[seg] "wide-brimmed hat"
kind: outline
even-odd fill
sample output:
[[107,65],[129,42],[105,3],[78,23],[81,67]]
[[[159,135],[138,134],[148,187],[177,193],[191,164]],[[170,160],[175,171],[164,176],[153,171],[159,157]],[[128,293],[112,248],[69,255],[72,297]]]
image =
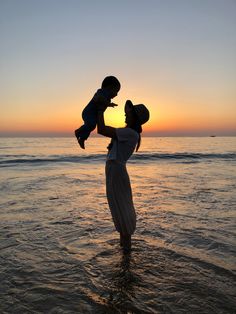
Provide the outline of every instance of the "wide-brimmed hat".
[[150,115],[149,111],[144,104],[140,104],[134,105],[133,104],[130,100],[127,100],[125,106],[127,106],[132,107],[137,117],[139,122],[141,125],[145,123],[149,120]]

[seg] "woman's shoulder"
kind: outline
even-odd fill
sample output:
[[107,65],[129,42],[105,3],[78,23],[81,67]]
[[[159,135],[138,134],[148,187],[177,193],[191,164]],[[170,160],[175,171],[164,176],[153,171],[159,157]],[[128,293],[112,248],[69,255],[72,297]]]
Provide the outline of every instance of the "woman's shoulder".
[[137,132],[131,128],[127,127],[122,127],[124,128],[117,128],[116,131],[117,136],[118,140],[122,141],[123,140],[138,140],[139,136],[138,132]]

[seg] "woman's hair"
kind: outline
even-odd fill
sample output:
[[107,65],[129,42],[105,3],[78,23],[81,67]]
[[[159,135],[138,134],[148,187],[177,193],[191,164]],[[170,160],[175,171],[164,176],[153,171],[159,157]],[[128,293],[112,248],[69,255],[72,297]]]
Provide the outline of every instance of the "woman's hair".
[[141,139],[142,127],[138,121],[137,119],[136,121],[133,126],[132,124],[130,127],[131,128],[136,131],[139,135],[138,142],[136,148],[136,152],[137,152],[139,148],[141,143]]

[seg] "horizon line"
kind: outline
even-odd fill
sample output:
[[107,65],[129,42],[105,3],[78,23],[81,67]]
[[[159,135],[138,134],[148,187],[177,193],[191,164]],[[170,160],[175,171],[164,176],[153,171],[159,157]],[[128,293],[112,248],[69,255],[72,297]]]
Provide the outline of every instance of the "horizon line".
[[[179,129],[181,130],[146,130],[144,129],[142,133],[142,137],[212,137],[217,136],[228,137],[232,137],[236,136],[236,129],[218,129],[213,130],[209,129],[189,130]],[[23,130],[19,131],[7,130],[0,130],[0,137],[74,137],[74,130],[69,131],[49,130]],[[94,130],[90,135],[92,137],[99,137],[102,135],[98,135]]]
[[[161,131],[153,130],[146,130],[144,129],[142,133],[142,137],[208,137],[223,136],[223,137],[227,136],[232,137],[236,136],[236,130],[232,129],[224,130],[225,129],[213,130],[204,129],[200,130],[159,130]],[[18,131],[12,130],[10,131],[0,130],[0,137],[74,137],[74,130],[68,131],[63,131],[43,130],[45,131],[37,130],[24,130]],[[99,137],[102,135],[98,135],[94,130],[90,135],[92,137]]]
[[[48,134],[42,133],[31,133],[11,134],[6,134],[8,133],[2,134],[0,132],[0,138],[51,138],[60,138],[62,137],[67,138],[71,138],[75,137],[74,134],[62,133],[46,133]],[[198,134],[194,133],[188,134],[184,133],[178,134],[159,134],[155,133],[153,134],[149,133],[146,133],[142,134],[142,137],[213,137],[211,138],[218,137],[236,137],[236,133],[222,134]],[[102,138],[102,135],[93,134],[89,137],[96,138]]]

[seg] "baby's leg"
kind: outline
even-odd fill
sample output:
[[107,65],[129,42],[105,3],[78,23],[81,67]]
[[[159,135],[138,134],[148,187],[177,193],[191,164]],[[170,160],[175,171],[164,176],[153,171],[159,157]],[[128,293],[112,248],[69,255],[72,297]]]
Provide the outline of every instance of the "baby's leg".
[[96,128],[96,121],[91,121],[87,122],[86,120],[86,123],[79,128],[75,130],[75,135],[81,148],[84,149],[85,149],[85,145],[84,143],[87,139],[92,131]]
[[96,121],[86,121],[80,128],[75,131],[76,132],[77,132],[78,137],[84,139],[82,140],[87,140],[90,134],[96,127]]

